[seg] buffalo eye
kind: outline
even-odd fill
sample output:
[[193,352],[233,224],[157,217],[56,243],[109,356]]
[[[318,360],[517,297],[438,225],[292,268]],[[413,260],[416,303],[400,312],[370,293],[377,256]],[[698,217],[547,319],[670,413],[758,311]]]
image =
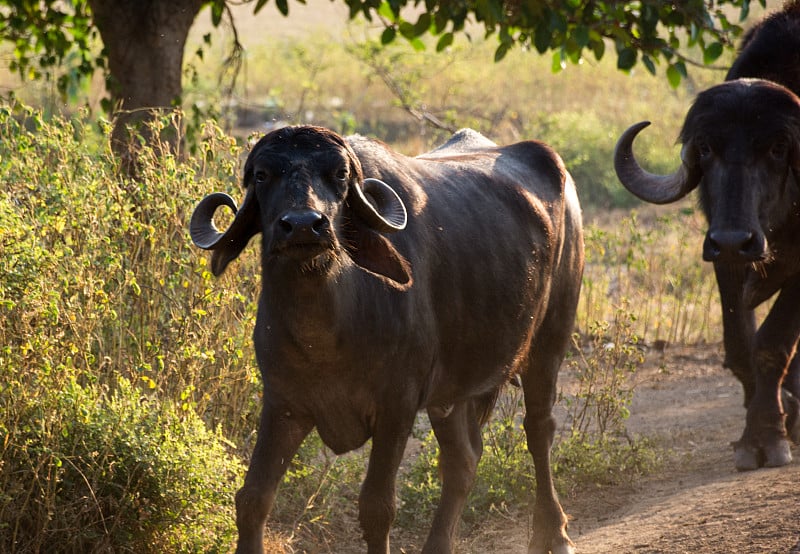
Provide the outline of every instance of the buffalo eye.
[[782,162],[786,160],[788,156],[789,150],[789,145],[788,141],[784,140],[779,140],[774,142],[770,148],[769,153],[770,157],[775,161]]
[[335,174],[335,178],[338,182],[343,183],[344,183],[348,180],[349,176],[349,172],[347,168],[340,168]]
[[706,140],[701,138],[696,141],[696,147],[698,155],[701,159],[704,159],[710,157],[712,153],[712,149]]
[[255,185],[259,185],[263,184],[267,182],[268,176],[267,172],[263,170],[257,170],[254,174],[253,178]]

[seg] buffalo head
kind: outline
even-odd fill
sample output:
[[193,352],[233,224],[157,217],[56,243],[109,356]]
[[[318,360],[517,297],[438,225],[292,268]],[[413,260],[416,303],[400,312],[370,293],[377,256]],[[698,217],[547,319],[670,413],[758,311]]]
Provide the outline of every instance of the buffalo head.
[[702,256],[707,261],[730,263],[766,262],[771,259],[770,242],[773,229],[781,228],[794,211],[789,208],[798,198],[796,172],[800,167],[800,100],[788,89],[769,81],[750,79],[738,79],[715,86],[699,94],[687,115],[680,135],[682,164],[672,175],[654,175],[642,169],[633,155],[632,144],[635,137],[649,122],[637,123],[624,132],[615,148],[615,169],[622,184],[636,196],[648,202],[661,204],[676,201],[699,185],[700,202],[709,224]]
[[[207,196],[196,206],[190,224],[191,238],[198,247],[212,251],[211,267],[214,274],[219,276],[256,233],[263,233],[262,260],[265,268],[273,266],[299,270],[306,274],[327,274],[349,260],[369,271],[403,285],[410,281],[408,264],[383,235],[405,229],[407,218],[404,203],[391,187],[378,179],[364,178],[360,162],[346,141],[334,133],[319,127],[287,127],[267,134],[255,144],[245,163],[243,181],[246,196],[238,210],[233,199],[225,193],[214,193]],[[220,232],[213,223],[213,214],[223,204],[234,211],[236,217],[226,231]]]

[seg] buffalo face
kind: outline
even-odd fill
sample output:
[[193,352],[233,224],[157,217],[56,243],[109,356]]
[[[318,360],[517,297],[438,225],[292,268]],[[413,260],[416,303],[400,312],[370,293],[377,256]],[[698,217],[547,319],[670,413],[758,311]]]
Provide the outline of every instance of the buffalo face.
[[615,153],[615,166],[621,183],[637,196],[649,202],[666,203],[677,200],[699,185],[700,202],[709,224],[703,250],[704,260],[725,263],[752,263],[769,262],[771,258],[770,245],[772,230],[782,227],[790,213],[788,206],[797,199],[797,185],[793,172],[800,167],[800,101],[792,92],[772,82],[743,79],[724,83],[700,93],[687,115],[680,136],[683,145],[681,166],[674,174],[665,176],[649,174],[637,164],[632,152],[633,138],[647,125],[639,123],[627,130],[619,140]]
[[[262,233],[262,264],[286,271],[325,275],[348,260],[377,275],[402,283],[410,281],[407,263],[382,235],[405,229],[407,215],[403,202],[395,191],[384,182],[371,178],[364,179],[360,162],[346,141],[330,131],[314,127],[287,127],[264,136],[253,148],[245,163],[243,183],[246,193],[241,206],[237,209],[234,201],[225,193],[213,193],[202,200],[195,209],[190,226],[192,238],[197,246],[213,251],[211,267],[215,275],[221,274],[230,262],[237,257],[253,235]],[[230,207],[237,216],[224,233],[217,230],[213,222],[213,213],[221,204]]]

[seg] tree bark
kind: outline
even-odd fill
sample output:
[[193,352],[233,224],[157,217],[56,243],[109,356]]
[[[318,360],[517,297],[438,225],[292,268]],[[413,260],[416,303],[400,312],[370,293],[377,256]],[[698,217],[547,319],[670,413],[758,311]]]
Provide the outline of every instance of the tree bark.
[[123,160],[130,161],[136,157],[135,134],[140,134],[149,142],[156,138],[166,139],[173,147],[178,136],[177,129],[168,130],[164,136],[154,137],[145,124],[166,109],[171,109],[180,101],[182,90],[182,70],[184,49],[189,30],[195,18],[207,0],[89,0],[95,24],[101,35],[108,57],[108,72],[107,87],[113,103],[115,120],[111,146]]

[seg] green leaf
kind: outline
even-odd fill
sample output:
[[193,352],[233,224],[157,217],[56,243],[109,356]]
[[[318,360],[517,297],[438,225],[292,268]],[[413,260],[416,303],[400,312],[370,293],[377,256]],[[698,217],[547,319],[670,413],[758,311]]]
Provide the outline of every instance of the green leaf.
[[420,52],[425,50],[425,45],[423,41],[416,37],[413,38],[409,40],[409,41],[411,45],[415,51]]
[[618,51],[618,57],[617,68],[623,71],[628,71],[636,64],[638,53],[636,49],[625,47]]
[[289,11],[288,3],[287,0],[276,0],[276,6],[283,16],[287,16]]
[[402,36],[410,41],[416,37],[415,29],[413,25],[407,21],[403,21],[399,24],[398,29]]
[[395,27],[386,27],[384,31],[382,32],[381,37],[381,44],[386,45],[392,42],[395,38],[397,33]]
[[656,75],[656,68],[653,59],[647,55],[643,55],[641,60],[643,64],[651,75]]
[[501,42],[495,52],[494,61],[498,62],[502,60],[508,52],[512,44],[505,42]]
[[748,0],[743,0],[741,7],[741,9],[739,21],[743,22],[748,18],[750,10],[750,1]]
[[576,28],[573,33],[574,39],[577,44],[580,48],[586,47],[589,43],[590,35],[588,27],[581,25]]
[[563,50],[558,50],[553,53],[551,65],[551,71],[554,73],[558,73],[563,70],[566,66],[566,59],[565,54]]
[[214,2],[211,6],[211,13],[212,23],[214,27],[218,27],[221,22],[224,9],[224,2]]
[[704,49],[703,58],[704,64],[708,65],[712,63],[720,57],[723,52],[723,45],[719,42],[714,42],[709,45]]
[[546,22],[542,22],[535,28],[534,45],[537,51],[541,54],[545,53],[550,47],[552,39],[552,32],[549,26]]
[[432,19],[429,13],[425,13],[421,14],[417,22],[414,26],[414,31],[416,36],[420,36],[428,31],[431,27]]
[[267,4],[268,0],[258,0],[254,9],[254,14],[256,14]]
[[676,66],[676,64],[672,64],[667,67],[666,75],[669,83],[672,88],[677,88],[680,84],[682,76],[681,73]]
[[451,46],[453,42],[454,37],[452,32],[447,32],[442,35],[439,39],[436,46],[436,51],[440,52]]
[[398,14],[395,13],[391,6],[389,2],[382,2],[378,8],[377,12],[379,16],[384,18],[391,22],[397,22],[398,18]]
[[601,60],[604,54],[605,50],[605,40],[600,39],[595,41],[591,44],[591,48],[594,54],[597,61]]

